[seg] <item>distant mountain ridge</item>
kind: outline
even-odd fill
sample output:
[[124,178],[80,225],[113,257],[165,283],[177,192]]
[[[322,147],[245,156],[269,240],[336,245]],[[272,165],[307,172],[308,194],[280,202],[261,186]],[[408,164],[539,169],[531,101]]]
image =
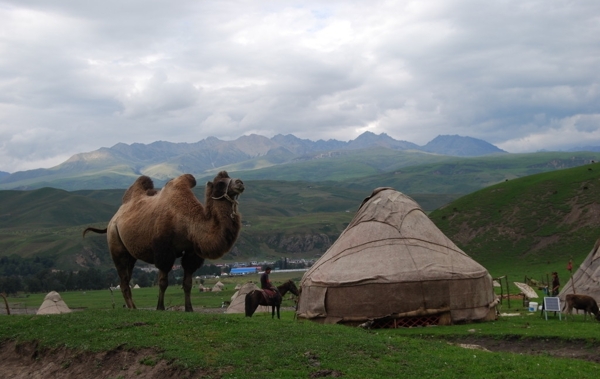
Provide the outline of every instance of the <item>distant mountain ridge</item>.
[[341,152],[377,148],[461,157],[469,157],[507,153],[488,142],[474,138],[455,135],[439,136],[423,147],[407,141],[396,140],[384,133],[377,135],[371,132],[365,132],[355,139],[347,142],[335,140],[322,140],[314,141],[299,138],[291,134],[283,135],[279,134],[271,138],[254,134],[242,136],[232,141],[225,141],[212,137],[193,143],[175,143],[159,141],[148,144],[134,143],[130,145],[119,143],[109,148],[104,147],[95,151],[76,154],[60,165],[47,169],[38,169],[18,172],[0,177],[0,189],[30,189],[49,186],[71,190],[89,188],[122,188],[130,183],[132,178],[143,174],[151,177],[160,183],[183,173],[192,173],[199,176],[209,176],[221,169],[244,171],[300,161],[304,161],[334,156]]

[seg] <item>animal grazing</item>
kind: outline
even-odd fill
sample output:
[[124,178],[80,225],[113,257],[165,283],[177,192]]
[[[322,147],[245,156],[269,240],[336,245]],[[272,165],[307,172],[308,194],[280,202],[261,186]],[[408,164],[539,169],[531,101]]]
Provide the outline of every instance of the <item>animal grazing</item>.
[[83,231],[83,237],[89,231],[107,235],[108,247],[120,279],[120,287],[128,308],[135,308],[129,284],[135,263],[138,259],[155,265],[159,270],[159,293],[157,310],[164,310],[164,294],[168,286],[168,274],[177,258],[181,257],[181,264],[184,271],[183,284],[186,312],[193,312],[190,297],[193,273],[203,265],[205,259],[218,259],[230,250],[237,239],[241,228],[241,217],[237,210],[237,198],[245,189],[243,182],[239,179],[230,178],[226,171],[220,171],[212,181],[206,184],[204,205],[196,198],[191,189],[196,185],[196,179],[190,174],[185,174],[171,180],[160,190],[155,190],[152,180],[146,176],[139,177],[125,193],[122,200],[122,204],[105,229],[87,228]]
[[571,315],[573,309],[580,310],[584,310],[584,321],[587,317],[588,312],[590,316],[594,313],[596,320],[600,321],[600,313],[598,305],[594,298],[586,295],[576,294],[567,294],[565,300],[566,300],[565,304],[566,310],[565,319],[567,319],[567,315]]
[[275,310],[277,310],[277,316],[280,320],[280,307],[283,297],[288,291],[297,296],[299,296],[298,290],[295,284],[291,279],[281,285],[277,286],[278,292],[274,297],[270,298],[261,290],[254,290],[245,295],[245,313],[246,317],[252,317],[259,305],[268,306],[272,306],[272,318],[274,318]]

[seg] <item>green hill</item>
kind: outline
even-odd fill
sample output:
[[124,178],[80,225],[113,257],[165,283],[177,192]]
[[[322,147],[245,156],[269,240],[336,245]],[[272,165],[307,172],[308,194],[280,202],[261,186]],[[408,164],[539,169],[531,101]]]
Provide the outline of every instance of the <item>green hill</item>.
[[[512,270],[516,259],[523,269],[518,273],[533,275],[529,268],[545,273],[563,266],[571,255],[578,259],[587,254],[597,236],[599,221],[592,217],[598,213],[593,207],[600,202],[596,195],[599,170],[592,164],[569,169],[556,170],[590,160],[592,156],[548,153],[530,155],[489,157],[433,163],[426,166],[411,166],[398,171],[341,181],[323,181],[245,180],[247,189],[239,200],[244,225],[240,237],[233,250],[221,260],[226,262],[270,258],[313,258],[322,254],[341,233],[362,201],[375,187],[390,186],[413,197],[426,211],[432,211],[431,218],[451,238],[469,254],[499,275]],[[93,234],[82,240],[81,233],[86,226],[104,227],[120,205],[124,190],[82,190],[71,192],[49,188],[30,191],[0,191],[0,256],[47,257],[55,260],[57,268],[76,269],[83,267],[112,266],[104,236]],[[549,172],[506,181],[511,178],[545,170]],[[195,187],[195,194],[203,200],[204,186]],[[474,191],[491,183],[498,183],[478,191]],[[464,192],[472,193],[459,199]]]
[[462,197],[431,213],[430,217],[443,232],[468,254],[498,275],[508,274],[516,281],[521,281],[525,275],[541,278],[556,270],[566,283],[567,276],[566,265],[571,257],[577,267],[589,253],[600,234],[600,164],[590,164],[579,167],[533,175],[500,183]]

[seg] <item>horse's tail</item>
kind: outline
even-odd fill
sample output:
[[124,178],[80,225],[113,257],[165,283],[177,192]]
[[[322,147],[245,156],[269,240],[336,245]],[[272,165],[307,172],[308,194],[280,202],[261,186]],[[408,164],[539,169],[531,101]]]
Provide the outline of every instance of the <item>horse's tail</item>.
[[107,228],[103,229],[99,229],[91,227],[87,227],[83,232],[83,236],[84,238],[86,234],[89,230],[90,231],[101,234],[106,234],[107,232]]
[[248,293],[247,293],[245,297],[245,316],[248,317],[252,317],[253,314],[256,308],[254,305],[253,297],[252,294],[256,291],[252,291]]

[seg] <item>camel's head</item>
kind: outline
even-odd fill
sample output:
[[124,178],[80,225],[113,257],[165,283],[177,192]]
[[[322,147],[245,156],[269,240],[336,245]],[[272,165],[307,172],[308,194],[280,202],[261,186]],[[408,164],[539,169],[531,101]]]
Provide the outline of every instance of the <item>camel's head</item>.
[[207,191],[213,199],[220,199],[222,198],[235,200],[245,189],[243,181],[239,179],[234,178],[230,178],[226,171],[221,171],[217,175],[212,182],[207,182]]

